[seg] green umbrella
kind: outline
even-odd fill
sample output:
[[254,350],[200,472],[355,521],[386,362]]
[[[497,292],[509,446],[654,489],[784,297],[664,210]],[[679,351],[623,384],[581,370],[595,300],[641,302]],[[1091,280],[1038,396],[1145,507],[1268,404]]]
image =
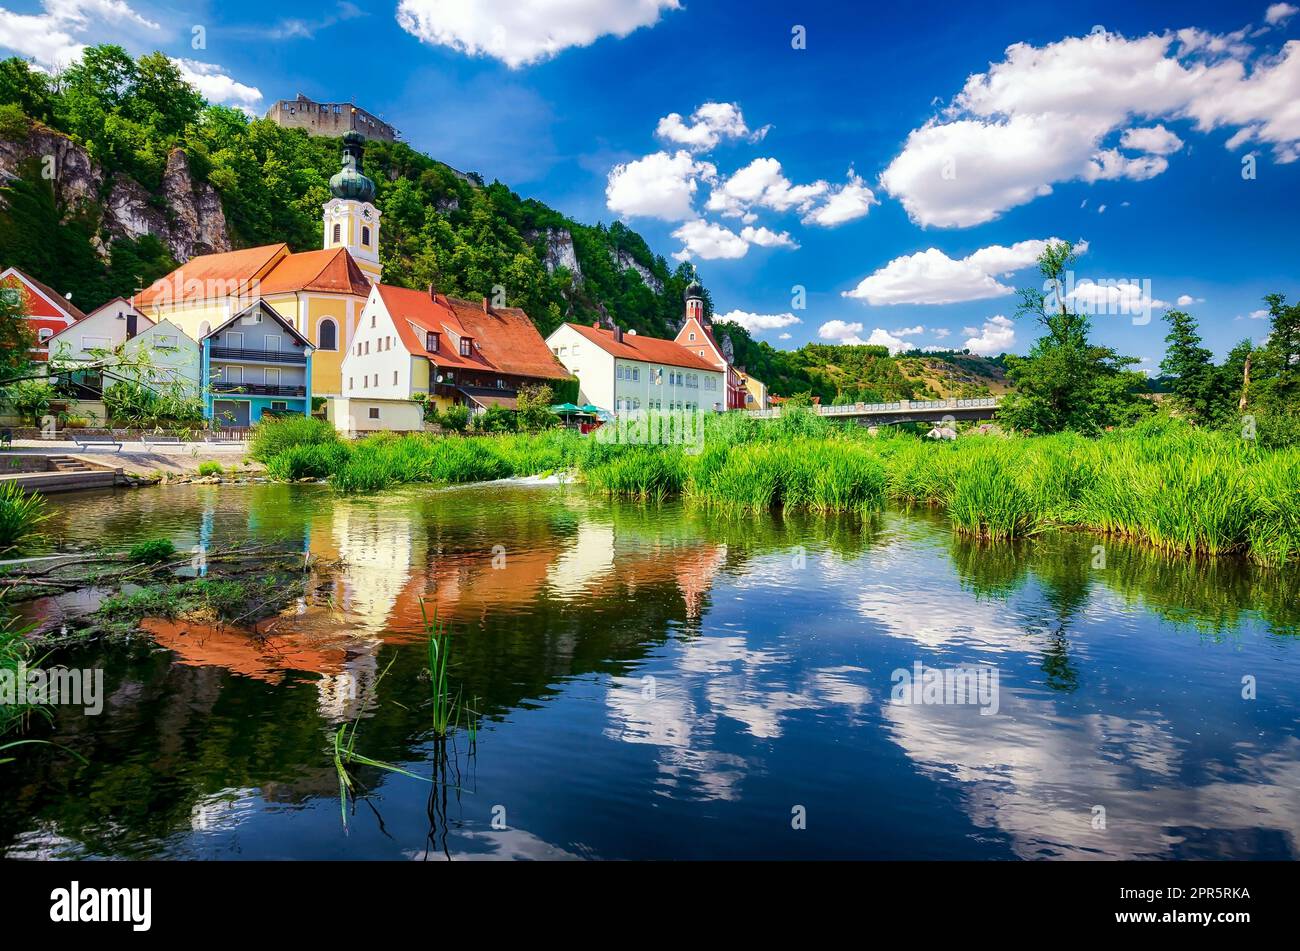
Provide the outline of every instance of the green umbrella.
[[582,411],[575,404],[566,402],[561,404],[554,405],[550,407],[551,412],[558,414],[567,414],[576,413]]
[[577,409],[582,412],[598,415],[603,412],[600,408],[591,404],[586,404]]

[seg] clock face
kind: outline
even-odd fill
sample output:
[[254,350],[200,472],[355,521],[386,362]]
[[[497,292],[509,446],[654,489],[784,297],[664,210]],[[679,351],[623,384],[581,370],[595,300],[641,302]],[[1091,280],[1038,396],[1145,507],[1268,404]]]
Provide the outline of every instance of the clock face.
[[369,220],[372,216],[371,210],[369,208],[365,208],[362,213],[363,218]]

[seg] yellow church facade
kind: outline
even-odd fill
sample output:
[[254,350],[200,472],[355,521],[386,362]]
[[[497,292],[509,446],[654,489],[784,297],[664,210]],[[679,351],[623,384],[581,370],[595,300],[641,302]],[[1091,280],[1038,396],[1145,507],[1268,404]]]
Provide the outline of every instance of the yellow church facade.
[[331,200],[322,207],[322,249],[294,253],[283,243],[195,257],[135,296],[133,304],[152,320],[168,319],[198,342],[260,297],[285,318],[315,347],[312,363],[312,397],[342,396],[342,365],[373,283],[378,283],[382,273],[379,258],[379,211],[374,205],[375,186],[361,171],[363,138],[354,132],[345,136],[342,170],[330,179]]

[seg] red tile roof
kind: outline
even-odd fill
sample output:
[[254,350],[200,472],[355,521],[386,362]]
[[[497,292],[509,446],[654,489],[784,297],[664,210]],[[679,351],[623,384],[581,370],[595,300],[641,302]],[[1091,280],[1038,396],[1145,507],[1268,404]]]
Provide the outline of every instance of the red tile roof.
[[370,284],[346,248],[290,253],[286,244],[281,243],[229,252],[194,257],[138,294],[133,302],[143,310],[153,304],[175,299],[197,301],[235,296],[249,297],[303,291],[314,291],[368,296]]
[[[425,357],[438,366],[453,369],[471,369],[512,376],[545,379],[566,379],[571,375],[555,357],[526,313],[518,308],[485,308],[483,302],[475,303],[443,295],[380,284],[378,289],[385,307],[391,316],[406,349],[414,355]],[[441,334],[441,344],[435,354],[425,348],[429,330]],[[468,335],[476,344],[468,357],[460,355],[459,340]]]
[[643,362],[656,363],[692,369],[718,372],[718,368],[676,342],[647,336],[624,334],[621,343],[616,340],[612,331],[569,322],[568,326],[615,357]]

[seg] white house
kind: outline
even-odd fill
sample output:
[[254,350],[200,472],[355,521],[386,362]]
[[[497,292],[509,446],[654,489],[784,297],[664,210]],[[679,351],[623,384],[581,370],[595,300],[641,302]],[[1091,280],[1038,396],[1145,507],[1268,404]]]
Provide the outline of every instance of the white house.
[[196,397],[201,389],[201,346],[168,320],[164,319],[149,326],[127,341],[123,348],[125,358],[149,364],[132,372],[144,383],[155,386],[179,384]]
[[542,384],[554,386],[570,376],[549,350],[528,315],[519,308],[491,307],[488,301],[470,302],[435,293],[377,284],[373,287],[342,365],[342,399],[328,410],[338,429],[345,431],[421,428],[422,410],[410,402],[418,396],[442,409],[461,404],[476,413],[493,406],[516,410],[519,387]]
[[119,297],[103,305],[81,319],[52,335],[48,343],[51,358],[66,361],[89,362],[97,359],[93,351],[112,351],[155,323],[145,316],[124,298]]
[[672,341],[592,326],[566,323],[553,332],[546,341],[552,352],[579,380],[579,401],[618,413],[652,410],[675,411],[721,411],[726,409],[725,373],[694,353]]

